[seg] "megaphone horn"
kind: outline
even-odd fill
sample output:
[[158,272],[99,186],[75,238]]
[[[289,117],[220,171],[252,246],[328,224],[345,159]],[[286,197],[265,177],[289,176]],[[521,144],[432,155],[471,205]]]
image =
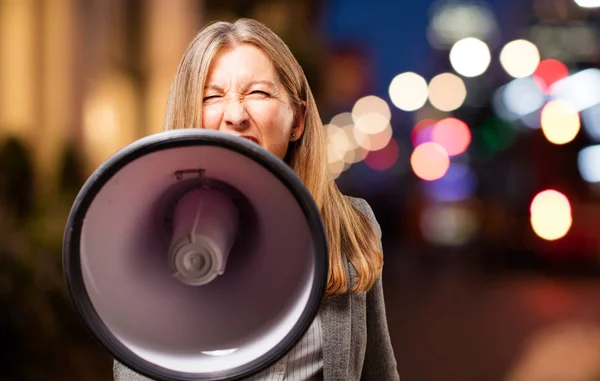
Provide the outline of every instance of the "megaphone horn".
[[232,380],[251,376],[277,361],[299,341],[316,317],[327,283],[328,250],[325,232],[318,208],[302,182],[284,162],[253,142],[225,133],[200,129],[188,129],[163,132],[137,140],[111,156],[87,180],[74,202],[65,229],[63,248],[63,263],[65,278],[72,302],[82,321],[92,335],[115,359],[136,372],[156,380]]

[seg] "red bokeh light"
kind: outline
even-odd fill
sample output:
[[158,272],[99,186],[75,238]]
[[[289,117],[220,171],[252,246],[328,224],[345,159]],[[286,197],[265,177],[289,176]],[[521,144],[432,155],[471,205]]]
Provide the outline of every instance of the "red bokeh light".
[[431,140],[431,133],[432,127],[437,121],[433,119],[426,118],[417,122],[414,127],[411,133],[411,141],[415,147],[423,143]]
[[398,158],[399,154],[399,148],[397,142],[392,138],[387,145],[382,149],[376,151],[372,151],[368,153],[364,160],[365,164],[372,169],[376,170],[381,171],[391,168],[396,162]]
[[544,93],[548,94],[548,88],[554,83],[564,78],[568,77],[569,74],[567,66],[563,63],[557,60],[553,59],[548,59],[541,61],[533,75],[534,80],[538,86]]
[[431,134],[432,141],[444,147],[448,154],[448,155],[453,156],[458,155],[465,152],[471,141],[471,133],[466,123],[456,118],[445,118],[436,123]]

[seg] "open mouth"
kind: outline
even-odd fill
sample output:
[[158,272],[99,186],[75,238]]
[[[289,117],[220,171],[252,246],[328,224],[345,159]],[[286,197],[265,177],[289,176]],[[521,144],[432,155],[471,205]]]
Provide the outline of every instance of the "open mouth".
[[241,137],[251,141],[257,144],[259,144],[258,140],[255,138],[251,136],[241,136]]

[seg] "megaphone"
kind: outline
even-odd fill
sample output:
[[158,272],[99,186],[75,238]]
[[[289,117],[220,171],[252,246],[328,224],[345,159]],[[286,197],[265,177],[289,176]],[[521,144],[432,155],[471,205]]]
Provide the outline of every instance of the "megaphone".
[[101,165],[87,180],[74,201],[65,230],[63,248],[64,275],[72,304],[89,332],[115,359],[138,373],[156,380],[233,380],[251,376],[276,362],[302,338],[316,316],[327,284],[328,264],[328,245],[320,213],[310,193],[288,165],[255,143],[227,133],[202,129],[186,129],[162,132],[142,138],[121,149]]

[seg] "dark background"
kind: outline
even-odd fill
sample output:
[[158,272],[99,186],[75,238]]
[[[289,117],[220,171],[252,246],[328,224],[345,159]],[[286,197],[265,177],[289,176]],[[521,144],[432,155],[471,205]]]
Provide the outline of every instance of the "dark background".
[[[403,381],[600,381],[600,208],[598,185],[583,179],[578,166],[579,150],[596,144],[599,119],[585,119],[574,141],[560,145],[550,143],[539,128],[539,110],[522,118],[506,118],[492,101],[501,87],[513,81],[499,61],[500,50],[511,40],[526,39],[536,44],[542,58],[562,61],[571,74],[600,66],[600,10],[580,8],[573,0],[422,1],[228,0],[0,0],[0,380],[111,380],[111,357],[91,338],[76,315],[67,294],[61,264],[62,237],[70,207],[87,176],[112,153],[136,139],[161,130],[168,87],[182,52],[198,29],[210,20],[252,17],[266,23],[286,41],[303,66],[314,91],[324,123],[351,109],[358,99],[373,94],[390,105],[394,149],[387,147],[348,167],[336,179],[344,194],[365,198],[370,203],[382,227],[385,259],[384,280],[389,327]],[[452,180],[451,173],[433,183],[419,178],[410,165],[416,126],[421,120],[456,117],[467,123],[472,139],[465,153],[450,158],[469,169],[469,176]],[[411,71],[429,81],[440,72],[458,73],[466,84],[467,98],[458,109],[443,113],[428,102],[418,109],[406,112],[393,105],[388,89],[394,76]],[[563,237],[545,241],[531,228],[530,205],[537,192],[555,188],[569,199],[573,223]],[[481,75],[468,79],[455,71],[448,56],[452,44],[439,42],[453,33],[482,38],[491,50],[491,66]],[[471,9],[466,19],[450,13],[441,36],[432,31],[433,20],[444,9]],[[593,87],[588,98],[600,102],[600,87]]]

